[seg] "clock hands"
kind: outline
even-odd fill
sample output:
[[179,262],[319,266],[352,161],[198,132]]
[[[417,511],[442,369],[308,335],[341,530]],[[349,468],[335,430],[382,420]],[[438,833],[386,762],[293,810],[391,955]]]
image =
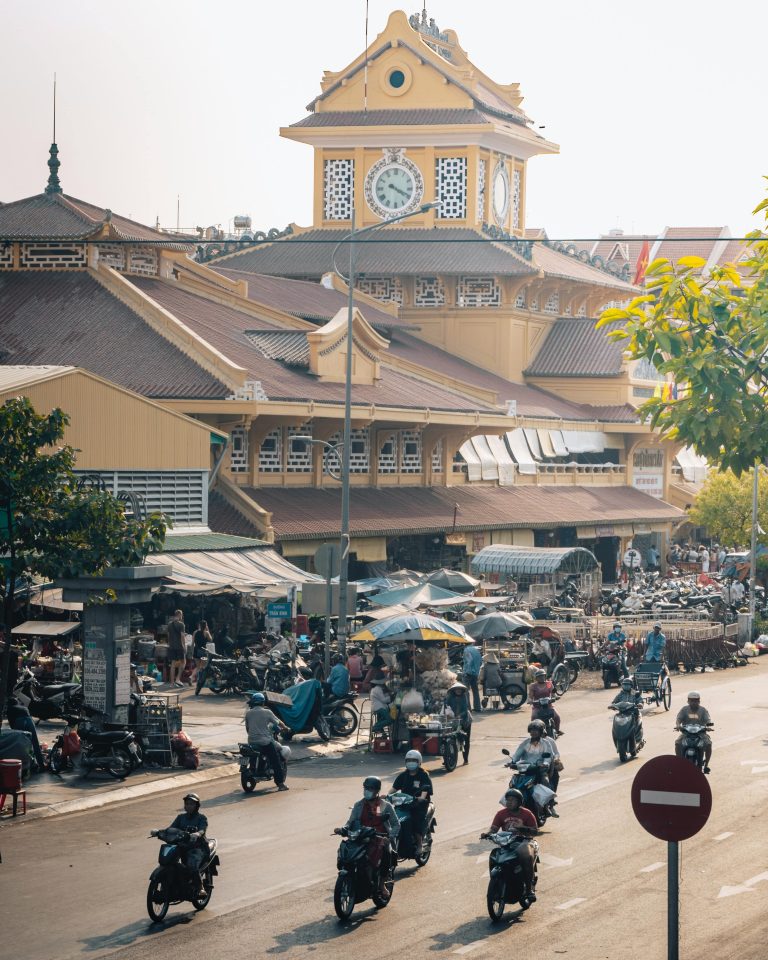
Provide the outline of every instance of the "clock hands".
[[390,190],[391,189],[394,190],[402,196],[409,200],[410,195],[405,191],[401,189],[391,182],[390,184],[388,184]]

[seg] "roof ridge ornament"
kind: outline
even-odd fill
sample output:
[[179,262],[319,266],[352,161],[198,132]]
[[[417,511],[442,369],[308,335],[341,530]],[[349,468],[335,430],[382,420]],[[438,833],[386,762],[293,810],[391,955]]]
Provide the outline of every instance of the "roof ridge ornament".
[[451,49],[454,45],[447,34],[440,31],[434,18],[428,18],[426,5],[423,5],[421,14],[415,13],[408,18],[410,26],[424,37],[426,44],[446,60],[451,61],[452,57]]
[[58,158],[58,147],[56,141],[56,73],[54,73],[53,86],[53,130],[52,141],[49,151],[49,158],[48,163],[49,171],[49,175],[45,191],[47,195],[61,194],[63,192],[60,183],[58,172],[60,165]]

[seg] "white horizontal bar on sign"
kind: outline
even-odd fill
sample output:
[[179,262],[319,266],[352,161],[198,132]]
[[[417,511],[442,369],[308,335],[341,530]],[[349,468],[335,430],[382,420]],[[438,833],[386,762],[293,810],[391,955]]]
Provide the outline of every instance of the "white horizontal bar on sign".
[[640,802],[652,805],[680,806],[689,807],[699,807],[701,804],[701,795],[697,793],[689,793],[666,791],[640,790]]

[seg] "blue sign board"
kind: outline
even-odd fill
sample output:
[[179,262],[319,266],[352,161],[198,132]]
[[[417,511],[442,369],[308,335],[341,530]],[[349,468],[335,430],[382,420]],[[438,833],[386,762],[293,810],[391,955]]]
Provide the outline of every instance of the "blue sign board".
[[290,602],[271,602],[267,604],[267,617],[271,619],[290,619],[292,615],[292,606]]

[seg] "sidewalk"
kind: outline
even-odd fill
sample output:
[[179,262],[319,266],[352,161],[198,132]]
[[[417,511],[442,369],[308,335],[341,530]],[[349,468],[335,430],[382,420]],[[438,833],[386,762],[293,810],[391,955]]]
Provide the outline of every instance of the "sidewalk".
[[[183,710],[183,729],[200,751],[200,767],[196,770],[181,768],[151,768],[134,772],[124,781],[116,781],[99,772],[85,778],[72,772],[56,775],[46,772],[29,777],[25,783],[27,794],[27,814],[10,817],[10,801],[0,817],[0,826],[93,809],[170,790],[183,788],[238,774],[238,743],[245,740],[245,731],[241,720],[244,710],[243,698],[222,698],[204,694],[197,699],[190,690],[181,691]],[[343,741],[335,740],[325,744],[314,734],[296,736],[290,743],[291,763],[334,756],[355,746],[355,736]],[[40,723],[38,729],[41,741],[50,743],[61,729],[58,723]]]

